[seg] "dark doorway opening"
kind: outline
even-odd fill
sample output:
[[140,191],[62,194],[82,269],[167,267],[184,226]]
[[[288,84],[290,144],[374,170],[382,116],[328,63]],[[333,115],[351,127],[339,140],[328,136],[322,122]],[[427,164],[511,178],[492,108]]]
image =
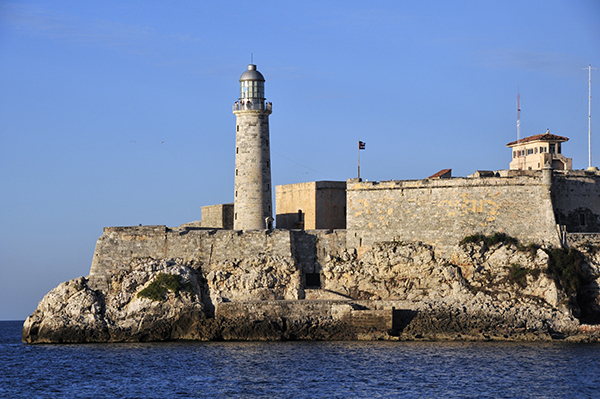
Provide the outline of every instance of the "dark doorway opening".
[[305,275],[306,287],[309,288],[320,288],[321,286],[320,277],[320,273],[306,273]]

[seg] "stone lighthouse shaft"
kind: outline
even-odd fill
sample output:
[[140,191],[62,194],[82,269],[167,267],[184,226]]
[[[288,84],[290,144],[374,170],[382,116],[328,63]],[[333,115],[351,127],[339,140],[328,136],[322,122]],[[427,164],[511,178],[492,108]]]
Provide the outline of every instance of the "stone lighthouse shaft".
[[256,65],[250,64],[247,70],[240,76],[240,95],[239,100],[235,102],[233,112],[236,116],[236,147],[234,209],[234,230],[252,230],[270,228],[272,223],[272,206],[271,181],[269,131],[269,116],[272,112],[270,103],[266,103],[264,91],[264,76],[256,69]]

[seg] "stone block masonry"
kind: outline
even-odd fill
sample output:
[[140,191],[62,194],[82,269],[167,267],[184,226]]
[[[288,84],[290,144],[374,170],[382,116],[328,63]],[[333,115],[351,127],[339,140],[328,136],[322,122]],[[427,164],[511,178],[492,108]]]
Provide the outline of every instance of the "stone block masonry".
[[348,181],[347,204],[347,239],[349,248],[368,247],[377,242],[388,241],[420,241],[436,247],[454,245],[466,236],[477,233],[488,234],[503,232],[526,243],[532,242],[542,244],[561,245],[554,214],[549,185],[539,176],[520,176],[509,178],[458,178],[435,180],[364,182]]
[[593,233],[600,232],[600,177],[597,172],[579,171],[570,171],[570,172],[556,174],[553,183],[552,195],[557,221],[560,225],[565,226],[566,231],[570,233]]
[[128,268],[131,259],[150,257],[156,259],[180,259],[183,263],[200,265],[203,272],[210,273],[212,265],[231,259],[242,259],[265,253],[270,255],[283,257],[292,256],[289,231],[276,230],[270,231],[262,230],[242,232],[240,231],[193,228],[168,228],[164,226],[135,226],[133,227],[106,227],[103,234],[97,242],[89,277],[91,285],[98,289],[108,289],[107,283],[114,271]]
[[326,260],[327,254],[341,250],[346,246],[344,231],[336,231],[322,230],[306,232],[283,230],[263,230],[241,231],[206,229],[191,227],[169,228],[165,226],[133,226],[131,227],[106,227],[103,234],[97,242],[89,277],[91,286],[97,289],[106,290],[111,277],[116,271],[129,269],[131,260],[138,258],[169,259],[178,259],[185,263],[201,269],[203,273],[207,274],[224,262],[238,259],[248,259],[261,255],[292,260],[302,272],[319,273]]

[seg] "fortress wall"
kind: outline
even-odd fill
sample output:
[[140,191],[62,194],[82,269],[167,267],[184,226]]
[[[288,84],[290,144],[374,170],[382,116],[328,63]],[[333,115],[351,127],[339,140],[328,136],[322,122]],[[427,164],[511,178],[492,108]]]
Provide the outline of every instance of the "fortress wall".
[[166,238],[167,230],[166,226],[140,226],[136,227],[108,227],[104,228],[103,234],[97,241],[91,267],[89,276],[90,286],[99,289],[106,289],[111,276],[111,270],[116,269],[122,269],[128,266],[130,260],[134,257],[151,257],[156,258],[164,256],[166,247]]
[[242,231],[189,228],[179,228],[171,229],[164,226],[134,226],[130,227],[106,227],[102,236],[98,239],[89,276],[91,286],[97,289],[107,289],[111,275],[115,271],[129,268],[131,259],[149,257],[156,259],[180,259],[184,262],[199,265],[205,273],[209,273],[216,264],[231,259],[240,259],[254,257],[259,254],[287,257],[293,257],[290,232],[283,230],[270,230]]
[[590,173],[578,172],[581,174],[571,173],[564,175],[559,174],[554,177],[552,193],[555,205],[555,210],[558,223],[566,226],[568,232],[580,233],[595,232],[600,232],[600,176]]
[[349,247],[368,247],[378,241],[419,241],[436,246],[454,245],[466,236],[477,233],[488,234],[503,232],[524,242],[546,243],[556,245],[560,244],[549,191],[539,177],[521,176],[506,178],[459,178],[430,180],[371,182],[348,181],[347,206],[348,210],[347,237]]
[[346,247],[346,230],[308,230],[306,231],[291,231],[292,236],[292,250],[295,257],[305,273],[319,273],[326,261],[327,255],[343,251]]
[[589,246],[600,246],[600,233],[567,233],[566,236],[566,243],[568,247]]
[[326,262],[328,255],[333,254],[340,253],[347,248],[346,234],[346,230],[319,230],[315,232],[317,240],[316,241],[316,261],[314,272],[319,273]]

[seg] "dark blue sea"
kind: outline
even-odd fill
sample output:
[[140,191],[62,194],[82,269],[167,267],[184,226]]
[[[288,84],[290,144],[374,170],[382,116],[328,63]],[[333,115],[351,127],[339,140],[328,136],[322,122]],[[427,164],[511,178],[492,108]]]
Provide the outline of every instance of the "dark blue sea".
[[600,398],[600,344],[542,343],[382,342],[195,342],[128,344],[28,345],[20,342],[21,322],[0,322],[0,398],[327,398]]

